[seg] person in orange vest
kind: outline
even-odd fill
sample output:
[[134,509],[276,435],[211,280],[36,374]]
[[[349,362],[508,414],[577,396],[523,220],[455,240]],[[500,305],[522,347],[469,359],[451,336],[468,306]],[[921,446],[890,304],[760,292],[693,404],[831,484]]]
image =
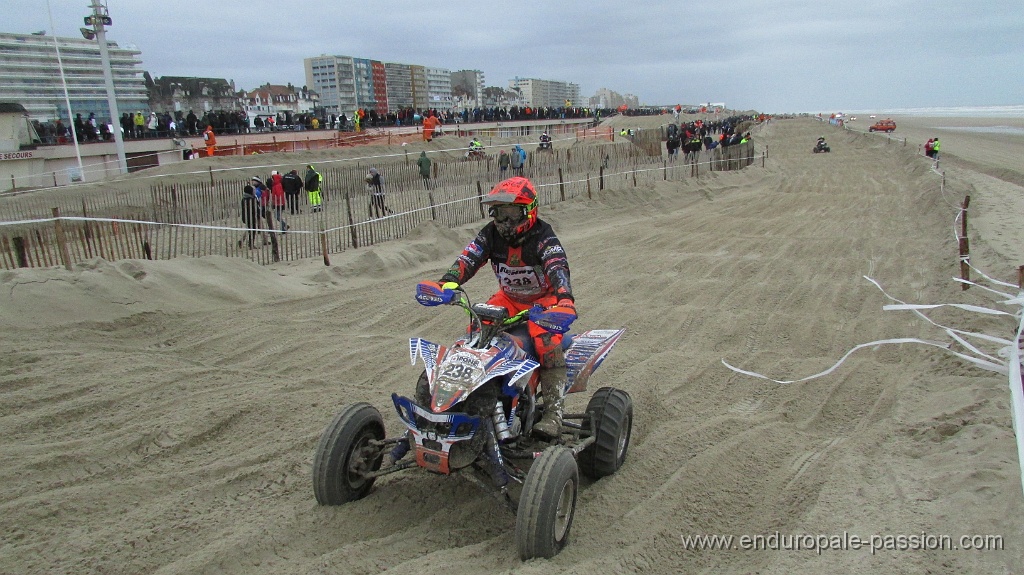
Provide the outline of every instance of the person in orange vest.
[[208,125],[203,133],[203,137],[206,144],[207,156],[209,157],[213,157],[215,152],[216,144],[216,139],[215,134],[213,130],[212,125]]
[[433,134],[435,129],[439,123],[439,120],[431,113],[424,117],[423,122],[423,135],[424,141],[428,142],[432,141]]

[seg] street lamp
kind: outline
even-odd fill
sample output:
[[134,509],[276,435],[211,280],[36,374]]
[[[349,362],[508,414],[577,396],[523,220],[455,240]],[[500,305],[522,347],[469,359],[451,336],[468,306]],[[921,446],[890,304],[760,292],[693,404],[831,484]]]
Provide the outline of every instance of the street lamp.
[[123,137],[120,127],[120,115],[118,111],[107,43],[105,37],[105,27],[113,24],[103,0],[92,0],[93,15],[84,17],[84,24],[93,28],[81,28],[80,30],[85,38],[90,41],[94,36],[98,41],[102,63],[112,127],[112,131],[114,135],[120,173],[124,175],[128,171]]

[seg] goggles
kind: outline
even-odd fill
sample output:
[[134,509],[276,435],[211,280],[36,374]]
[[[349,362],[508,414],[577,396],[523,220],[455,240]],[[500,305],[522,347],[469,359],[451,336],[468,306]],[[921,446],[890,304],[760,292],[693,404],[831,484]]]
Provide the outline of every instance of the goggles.
[[488,210],[488,214],[498,223],[517,223],[526,217],[526,210],[524,206],[515,204],[501,204],[492,206]]

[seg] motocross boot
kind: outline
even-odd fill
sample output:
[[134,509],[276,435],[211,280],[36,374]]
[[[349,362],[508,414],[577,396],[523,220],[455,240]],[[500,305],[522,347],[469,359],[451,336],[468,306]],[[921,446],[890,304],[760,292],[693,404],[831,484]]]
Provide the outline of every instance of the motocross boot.
[[562,412],[564,400],[564,386],[566,379],[566,366],[558,367],[540,368],[540,390],[543,394],[544,398],[545,409],[541,420],[534,425],[533,430],[539,435],[548,439],[554,439],[559,437],[562,424]]

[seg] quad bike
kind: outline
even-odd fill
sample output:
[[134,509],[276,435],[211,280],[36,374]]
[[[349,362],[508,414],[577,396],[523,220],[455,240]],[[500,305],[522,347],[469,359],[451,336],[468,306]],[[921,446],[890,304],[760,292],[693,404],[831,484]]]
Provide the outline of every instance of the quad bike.
[[541,140],[536,151],[541,152],[553,152],[553,148],[551,140],[545,140],[547,141]]
[[812,153],[821,153],[819,152],[830,153],[830,147],[824,142],[818,142],[812,149]]
[[470,149],[465,154],[465,159],[470,160],[477,160],[486,159],[486,152],[482,149]]
[[[632,398],[625,391],[606,386],[594,392],[583,414],[565,413],[559,437],[547,440],[532,436],[532,430],[546,408],[538,393],[538,364],[512,332],[531,320],[551,332],[565,333],[572,318],[536,307],[511,317],[505,308],[481,303],[473,304],[461,289],[448,289],[428,281],[418,284],[416,299],[424,305],[450,304],[466,311],[471,321],[467,335],[448,347],[417,338],[410,338],[410,355],[413,366],[420,358],[426,366],[417,383],[413,399],[392,393],[393,406],[405,428],[399,435],[387,436],[381,413],[369,403],[355,403],[344,408],[324,430],[313,457],[313,489],[320,505],[338,505],[366,497],[377,477],[409,469],[420,469],[443,475],[458,474],[489,491],[516,515],[516,539],[519,558],[552,557],[566,545],[576,509],[580,472],[594,480],[615,473],[624,462],[630,442],[633,414]],[[585,391],[589,378],[625,331],[621,330],[591,330],[563,337],[567,393]]]

